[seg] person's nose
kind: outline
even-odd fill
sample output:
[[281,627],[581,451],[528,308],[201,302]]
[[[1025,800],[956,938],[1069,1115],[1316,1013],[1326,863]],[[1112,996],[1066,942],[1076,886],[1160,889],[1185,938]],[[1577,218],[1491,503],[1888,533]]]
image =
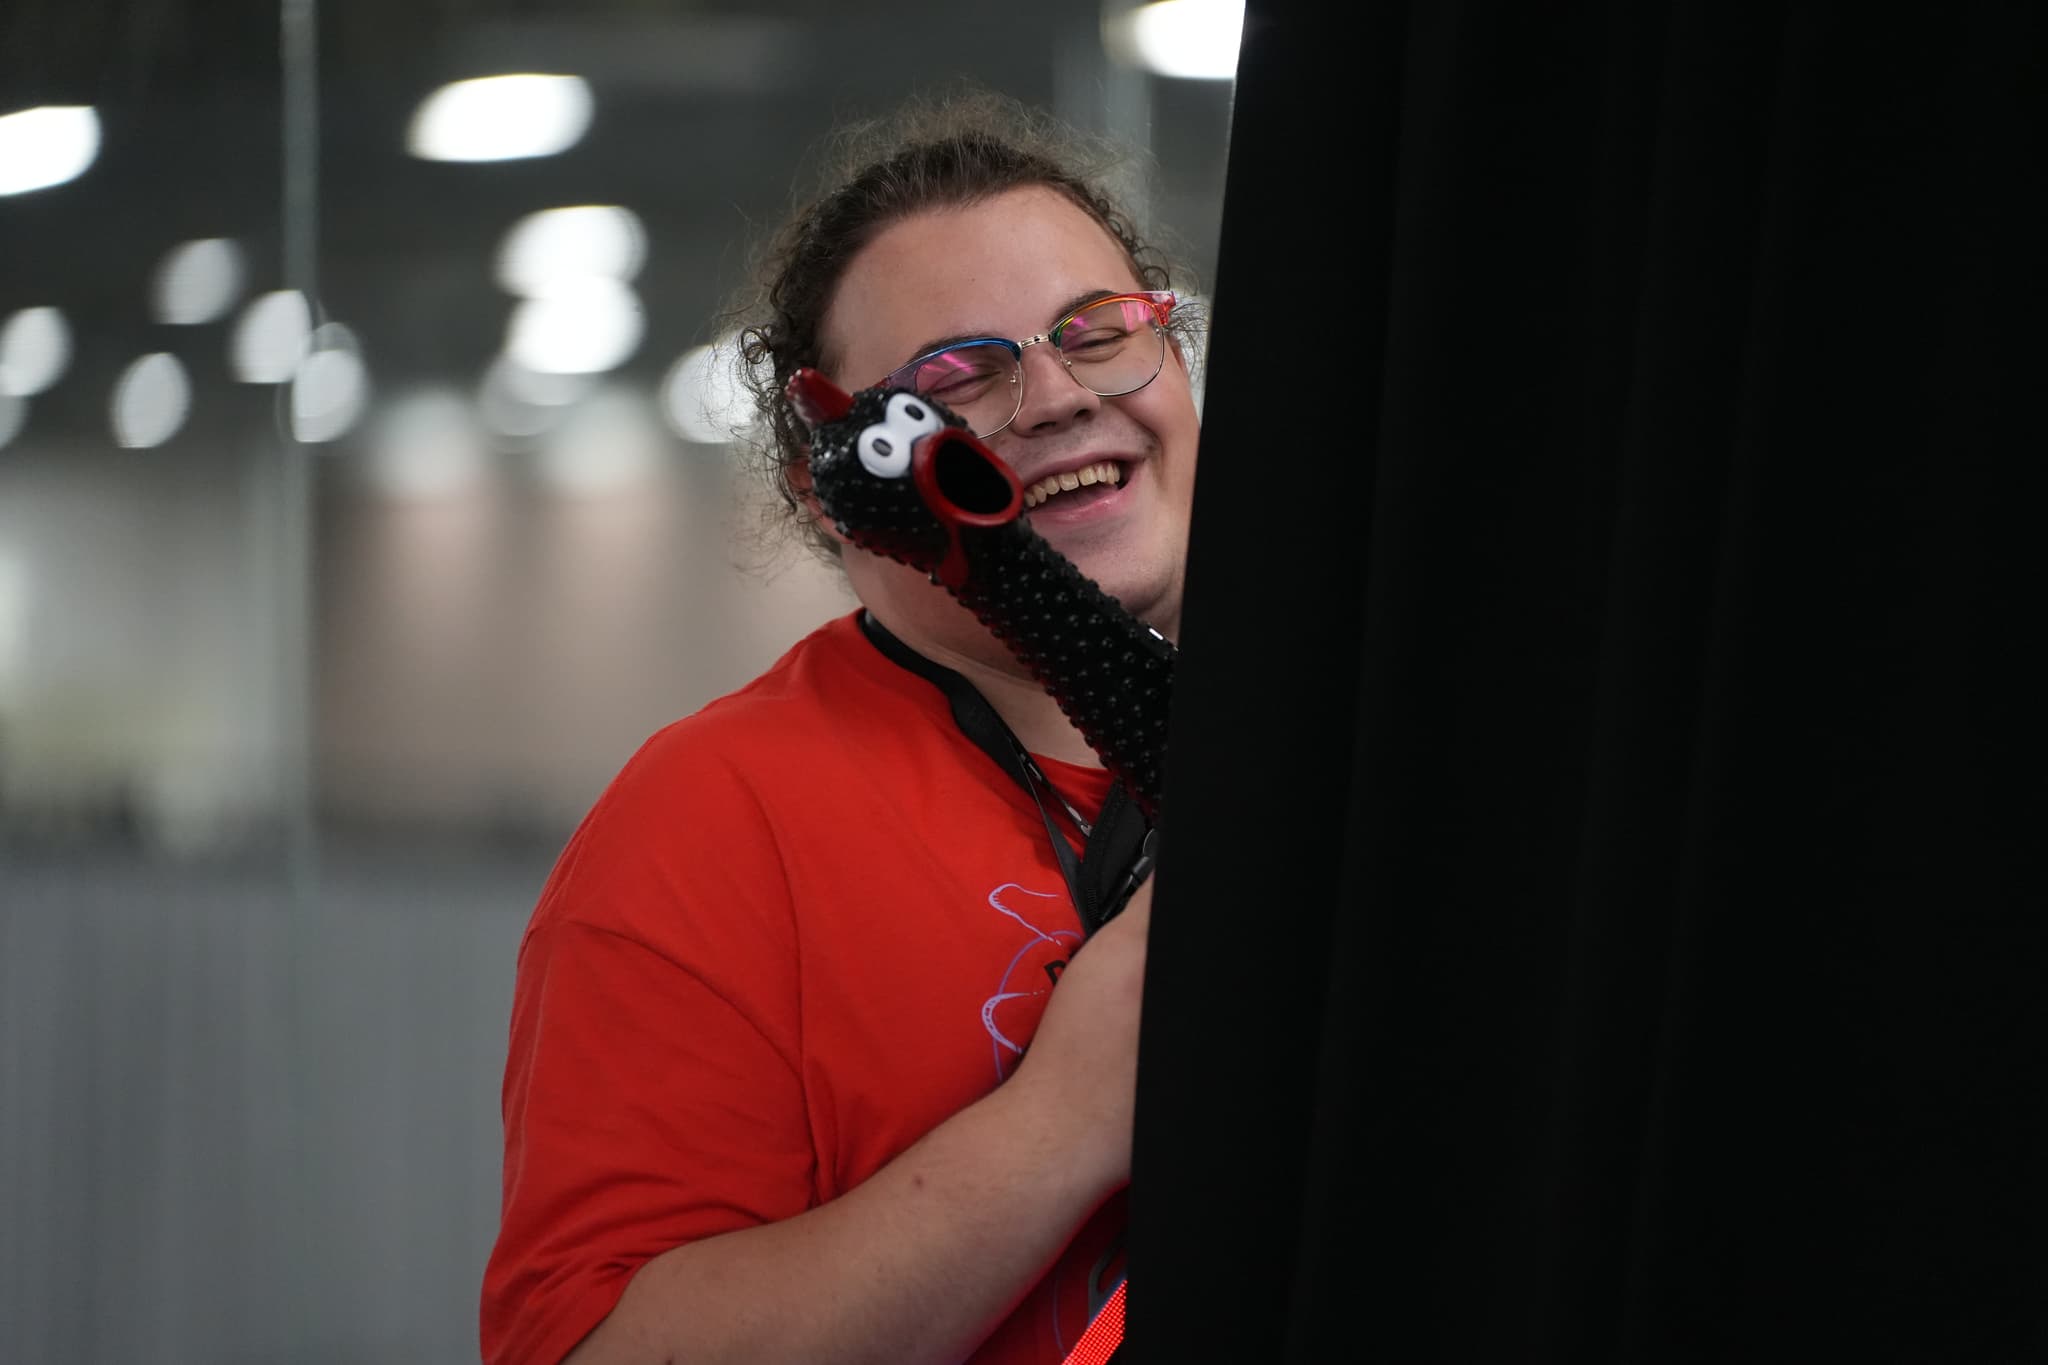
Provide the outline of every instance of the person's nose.
[[1100,409],[1103,399],[1082,385],[1067,368],[1055,347],[1048,340],[1025,348],[1020,359],[1024,383],[1021,406],[1013,425],[1024,431],[1055,430],[1069,422]]

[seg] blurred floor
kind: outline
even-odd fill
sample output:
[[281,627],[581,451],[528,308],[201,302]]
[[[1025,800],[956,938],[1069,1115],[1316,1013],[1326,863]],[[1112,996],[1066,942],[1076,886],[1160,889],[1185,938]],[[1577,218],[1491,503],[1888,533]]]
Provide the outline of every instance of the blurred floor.
[[461,850],[444,841],[405,847],[327,838],[316,892],[297,905],[281,870],[239,865],[168,868],[113,846],[0,854],[0,1306],[0,1359],[27,1362],[449,1362],[475,1359],[474,1295],[497,1219],[498,1080],[517,937],[556,849],[540,845]]

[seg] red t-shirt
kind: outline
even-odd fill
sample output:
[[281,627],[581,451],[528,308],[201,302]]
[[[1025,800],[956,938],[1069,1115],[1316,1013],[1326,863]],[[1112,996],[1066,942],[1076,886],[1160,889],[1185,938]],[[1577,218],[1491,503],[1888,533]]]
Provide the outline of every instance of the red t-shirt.
[[[1081,927],[1030,796],[957,730],[941,692],[881,656],[849,614],[812,633],[753,684],[656,734],[613,780],[565,849],[543,892],[520,949],[503,1098],[506,1140],[501,1227],[482,1287],[482,1356],[495,1365],[554,1365],[609,1312],[639,1265],[683,1243],[792,1216],[842,1195],[1009,1074],[1035,1030],[1057,971],[1081,939]],[[1118,1277],[1125,1200],[1118,1194],[1086,1224],[1053,1268],[971,1359],[977,1365],[1050,1365],[1065,1357]],[[1101,808],[1107,772],[1041,759],[1050,779],[1085,814]]]

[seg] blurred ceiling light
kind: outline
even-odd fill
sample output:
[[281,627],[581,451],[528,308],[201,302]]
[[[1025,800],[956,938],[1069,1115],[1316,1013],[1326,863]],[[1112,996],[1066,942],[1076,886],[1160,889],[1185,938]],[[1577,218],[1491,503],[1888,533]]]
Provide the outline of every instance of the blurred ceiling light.
[[43,106],[0,116],[0,195],[22,193],[64,183],[82,174],[96,158],[102,138],[98,116],[91,106]]
[[231,239],[213,238],[187,241],[168,252],[158,267],[153,284],[153,310],[158,321],[181,325],[194,325],[212,322],[225,314],[239,296],[245,272],[242,251]]
[[282,383],[292,378],[307,353],[311,333],[310,310],[304,295],[294,290],[280,290],[258,296],[244,310],[234,332],[230,349],[230,367],[236,379],[250,383]]
[[183,424],[190,407],[191,386],[183,364],[167,352],[155,352],[140,357],[127,368],[117,382],[110,405],[111,426],[118,445],[130,448],[156,447],[174,436]]
[[0,330],[0,397],[28,397],[47,389],[61,377],[71,357],[70,330],[61,312],[53,307],[32,307],[18,310]]
[[524,402],[536,405],[553,407],[568,404],[586,395],[594,385],[593,375],[579,373],[544,373],[528,369],[507,355],[501,354],[493,361],[490,374],[494,381]]
[[368,401],[368,375],[354,333],[339,323],[329,323],[316,330],[309,341],[311,347],[292,378],[291,417],[295,440],[309,444],[330,442],[344,435],[357,421]]
[[0,393],[0,449],[4,449],[20,431],[25,424],[29,406],[26,400]]
[[1243,0],[1156,0],[1104,20],[1104,44],[1119,60],[1167,77],[1203,79],[1234,79],[1244,18]]
[[561,407],[587,395],[595,381],[594,376],[583,374],[551,374],[532,371],[503,353],[494,359],[479,383],[477,398],[479,410],[488,427],[509,437],[533,437],[553,423]]
[[644,483],[658,468],[669,446],[658,419],[642,392],[619,385],[607,385],[570,409],[537,449],[537,471],[542,481],[556,491],[573,496],[599,496],[627,491]]
[[410,153],[428,160],[475,162],[546,156],[561,152],[578,141],[590,123],[593,105],[590,87],[579,77],[567,75],[513,74],[459,81],[441,88],[423,101],[413,118],[406,141]]
[[640,301],[630,288],[617,280],[587,277],[517,305],[509,324],[505,352],[517,366],[542,374],[588,374],[611,370],[629,358],[638,346],[646,325]]
[[488,465],[488,450],[464,396],[452,389],[438,386],[414,390],[384,405],[372,428],[366,450],[365,474],[374,489],[388,496],[408,500],[425,500],[458,494],[475,484]]
[[485,374],[478,386],[476,397],[477,412],[485,425],[500,436],[521,439],[533,437],[545,430],[557,419],[559,408],[533,403],[522,397],[493,368]]
[[672,367],[660,387],[662,412],[672,428],[685,439],[697,444],[716,445],[732,443],[738,430],[753,416],[749,398],[740,381],[738,337],[725,337],[715,345],[698,346],[684,353]]
[[530,298],[543,295],[567,281],[595,277],[626,281],[635,277],[645,258],[646,234],[638,216],[623,207],[590,205],[543,210],[524,217],[507,234],[498,253],[496,271],[498,282],[511,294]]

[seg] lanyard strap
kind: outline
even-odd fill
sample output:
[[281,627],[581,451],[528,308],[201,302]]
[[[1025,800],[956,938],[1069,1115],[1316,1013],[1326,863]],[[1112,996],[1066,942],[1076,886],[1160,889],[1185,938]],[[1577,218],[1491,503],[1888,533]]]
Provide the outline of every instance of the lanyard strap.
[[[1043,821],[1077,914],[1090,934],[1121,909],[1152,869],[1157,845],[1156,834],[1120,779],[1113,782],[1096,821],[1088,823],[1055,787],[993,707],[965,677],[922,656],[888,631],[871,613],[863,609],[858,619],[865,637],[890,661],[930,682],[947,697],[957,728],[1030,794]],[[1078,860],[1071,842],[1059,829],[1045,798],[1050,791],[1085,842]]]

